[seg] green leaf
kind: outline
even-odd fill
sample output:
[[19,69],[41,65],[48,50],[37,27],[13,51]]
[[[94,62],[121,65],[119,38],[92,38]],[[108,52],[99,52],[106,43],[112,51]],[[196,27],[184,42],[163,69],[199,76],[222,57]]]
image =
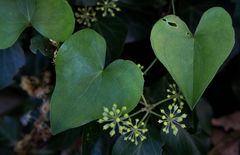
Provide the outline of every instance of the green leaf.
[[118,138],[113,148],[112,155],[162,155],[162,145],[160,135],[157,131],[153,130],[155,128],[151,128],[151,130],[149,130],[147,137],[147,139],[141,143],[137,145],[129,141],[124,141],[122,136]]
[[85,29],[76,33],[67,40],[60,48],[56,62],[56,76],[57,78],[55,90],[52,97],[51,104],[51,125],[53,133],[56,134],[65,130],[83,125],[93,120],[100,118],[103,111],[103,107],[111,107],[115,103],[120,106],[126,106],[130,112],[137,104],[143,91],[143,86],[144,82],[142,72],[133,62],[125,60],[116,60],[105,68],[104,69],[106,50],[106,41],[97,33],[90,29]]
[[219,68],[230,53],[234,44],[234,32],[230,15],[222,8],[218,7],[214,7],[205,12],[202,17],[194,35],[189,30],[185,23],[175,15],[169,15],[158,21],[152,29],[151,38],[152,47],[157,57],[167,69],[182,91],[191,109],[193,109],[201,96],[217,72]]
[[14,44],[14,43],[18,38],[25,28],[31,25],[44,36],[52,39],[58,41],[63,41],[67,39],[71,35],[73,31],[75,22],[73,13],[71,8],[65,0],[6,0],[0,0],[0,16],[1,14],[0,23],[0,49],[7,48]]

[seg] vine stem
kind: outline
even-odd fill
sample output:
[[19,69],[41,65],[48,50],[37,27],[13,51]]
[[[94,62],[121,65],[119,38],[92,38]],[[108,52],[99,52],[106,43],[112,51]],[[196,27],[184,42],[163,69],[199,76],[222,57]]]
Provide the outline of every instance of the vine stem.
[[157,58],[155,58],[149,66],[144,72],[143,74],[146,75],[147,73],[153,66],[157,61]]
[[157,113],[153,111],[150,111],[150,113],[157,116],[161,118],[162,116]]
[[145,106],[148,106],[148,104],[144,95],[142,93],[142,96],[141,96],[143,100],[142,104],[143,103]]
[[147,111],[143,118],[141,120],[139,124],[144,121],[147,117],[149,115],[150,111]]
[[177,94],[178,95],[173,95],[172,97],[164,99],[164,100],[159,101],[152,105],[152,109],[153,109],[157,106],[163,103],[173,99],[177,97],[179,95]]
[[144,116],[141,120],[140,123],[144,121],[149,115],[149,114],[153,114],[159,117],[161,117],[160,115],[153,111],[154,108],[159,105],[170,100],[172,100],[172,99],[177,97],[179,95],[178,94],[174,95],[172,97],[164,99],[164,100],[159,101],[154,104],[151,104],[153,105],[147,103],[146,99],[143,94],[142,97],[143,102],[139,102],[145,106],[145,107],[134,113],[129,116],[130,117],[132,117],[139,114],[143,112],[146,112]]
[[146,108],[143,108],[138,111],[130,115],[129,117],[132,117],[138,114],[146,111]]
[[175,9],[175,7],[174,0],[171,0],[172,9],[174,16],[176,14]]

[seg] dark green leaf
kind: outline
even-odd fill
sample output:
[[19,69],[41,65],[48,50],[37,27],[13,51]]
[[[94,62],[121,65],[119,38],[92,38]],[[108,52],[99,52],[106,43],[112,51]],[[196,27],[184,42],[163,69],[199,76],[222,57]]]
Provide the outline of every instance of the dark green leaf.
[[154,128],[150,128],[149,132],[147,136],[147,139],[141,143],[137,145],[136,145],[133,143],[128,141],[124,141],[122,136],[119,137],[114,146],[113,149],[112,155],[161,155],[162,153],[162,145],[160,136],[159,132],[155,131]]
[[49,39],[42,37],[44,36],[38,35],[32,38],[31,39],[30,49],[35,55],[38,51],[40,52],[44,55],[46,56],[47,55],[46,48],[47,45],[49,41],[47,40]]
[[126,37],[127,33],[127,26],[124,21],[117,17],[107,17],[103,18],[99,18],[93,28],[104,37],[107,43],[107,58],[109,58],[111,60],[118,58],[119,58],[122,52]]
[[54,136],[50,139],[48,147],[52,149],[50,150],[63,150],[68,148],[72,145],[78,140],[78,142],[81,138],[82,134],[82,129],[80,128],[76,128],[63,132],[60,134]]
[[177,134],[175,137],[174,135],[170,133],[165,135],[165,138],[166,142],[164,148],[166,149],[167,153],[167,155],[202,155],[200,150],[199,150],[198,146],[191,135],[184,129],[180,127],[177,129],[179,129]]
[[90,6],[92,6],[96,5],[97,1],[98,0],[73,0],[76,5]]
[[5,146],[7,143],[7,145],[11,145],[15,144],[18,139],[20,135],[19,130],[19,123],[15,119],[8,117],[4,117],[0,122],[0,140],[1,142],[5,142]]
[[0,89],[1,89],[13,83],[13,78],[17,73],[21,67],[25,64],[25,56],[23,51],[19,44],[16,44],[10,48],[4,50],[0,50],[0,73],[1,71],[0,80]]
[[209,136],[211,133],[211,120],[213,116],[213,112],[211,107],[207,101],[203,99],[202,98],[199,102],[199,103],[196,107],[196,112],[199,122],[198,121],[199,127],[200,128],[204,130],[202,131],[205,131]]
[[137,6],[146,6],[144,7],[149,6],[156,6],[158,7],[162,4],[167,2],[164,0],[119,0],[119,2],[124,3],[128,5],[136,7]]

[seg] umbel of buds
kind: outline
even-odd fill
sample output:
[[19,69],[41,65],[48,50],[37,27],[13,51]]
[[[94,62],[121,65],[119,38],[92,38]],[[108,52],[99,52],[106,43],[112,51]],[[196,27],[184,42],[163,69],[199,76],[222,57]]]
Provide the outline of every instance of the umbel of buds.
[[98,122],[101,123],[105,123],[104,127],[103,125],[103,130],[105,130],[110,129],[110,133],[109,131],[110,136],[114,136],[116,133],[117,132],[122,135],[124,136],[124,140],[128,140],[136,144],[136,145],[141,141],[145,140],[146,138],[145,134],[148,130],[145,126],[144,122],[139,121],[139,119],[135,119],[133,122],[132,120],[126,112],[127,108],[125,106],[120,109],[118,108],[116,104],[114,104],[111,109],[111,110],[105,107],[104,106],[103,118],[99,119]]
[[106,0],[104,0],[100,2],[97,2],[97,6],[96,9],[97,11],[101,11],[103,12],[102,15],[104,17],[106,17],[109,13],[113,18],[115,15],[116,10],[118,12],[122,10],[117,6],[116,1]]

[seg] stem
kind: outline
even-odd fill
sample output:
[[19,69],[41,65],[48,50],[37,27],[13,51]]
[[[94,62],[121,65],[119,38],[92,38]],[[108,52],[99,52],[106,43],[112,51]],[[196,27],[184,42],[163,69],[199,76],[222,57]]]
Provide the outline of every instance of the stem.
[[141,120],[139,124],[145,120],[149,114],[151,112],[147,111],[143,118]]
[[143,103],[145,106],[148,106],[148,104],[144,95],[142,93],[142,96],[141,96],[143,100],[142,104]]
[[143,108],[138,111],[130,115],[129,117],[132,117],[138,114],[146,111],[146,110],[147,109]]
[[157,113],[153,111],[150,111],[150,113],[157,116],[161,118],[162,116]]
[[147,73],[152,67],[155,63],[156,63],[157,59],[156,57],[151,64],[149,66],[144,72],[143,74],[146,75]]
[[176,14],[175,11],[175,7],[174,0],[171,0],[172,9],[174,16]]
[[152,109],[161,104],[170,100],[172,100],[172,99],[177,97],[178,95],[179,94],[175,95],[171,96],[173,97],[167,98],[165,99],[155,103],[155,104],[152,105]]
[[145,106],[146,106],[144,102],[140,101],[139,103]]
[[149,120],[150,116],[151,115],[148,115],[145,122],[145,128]]

